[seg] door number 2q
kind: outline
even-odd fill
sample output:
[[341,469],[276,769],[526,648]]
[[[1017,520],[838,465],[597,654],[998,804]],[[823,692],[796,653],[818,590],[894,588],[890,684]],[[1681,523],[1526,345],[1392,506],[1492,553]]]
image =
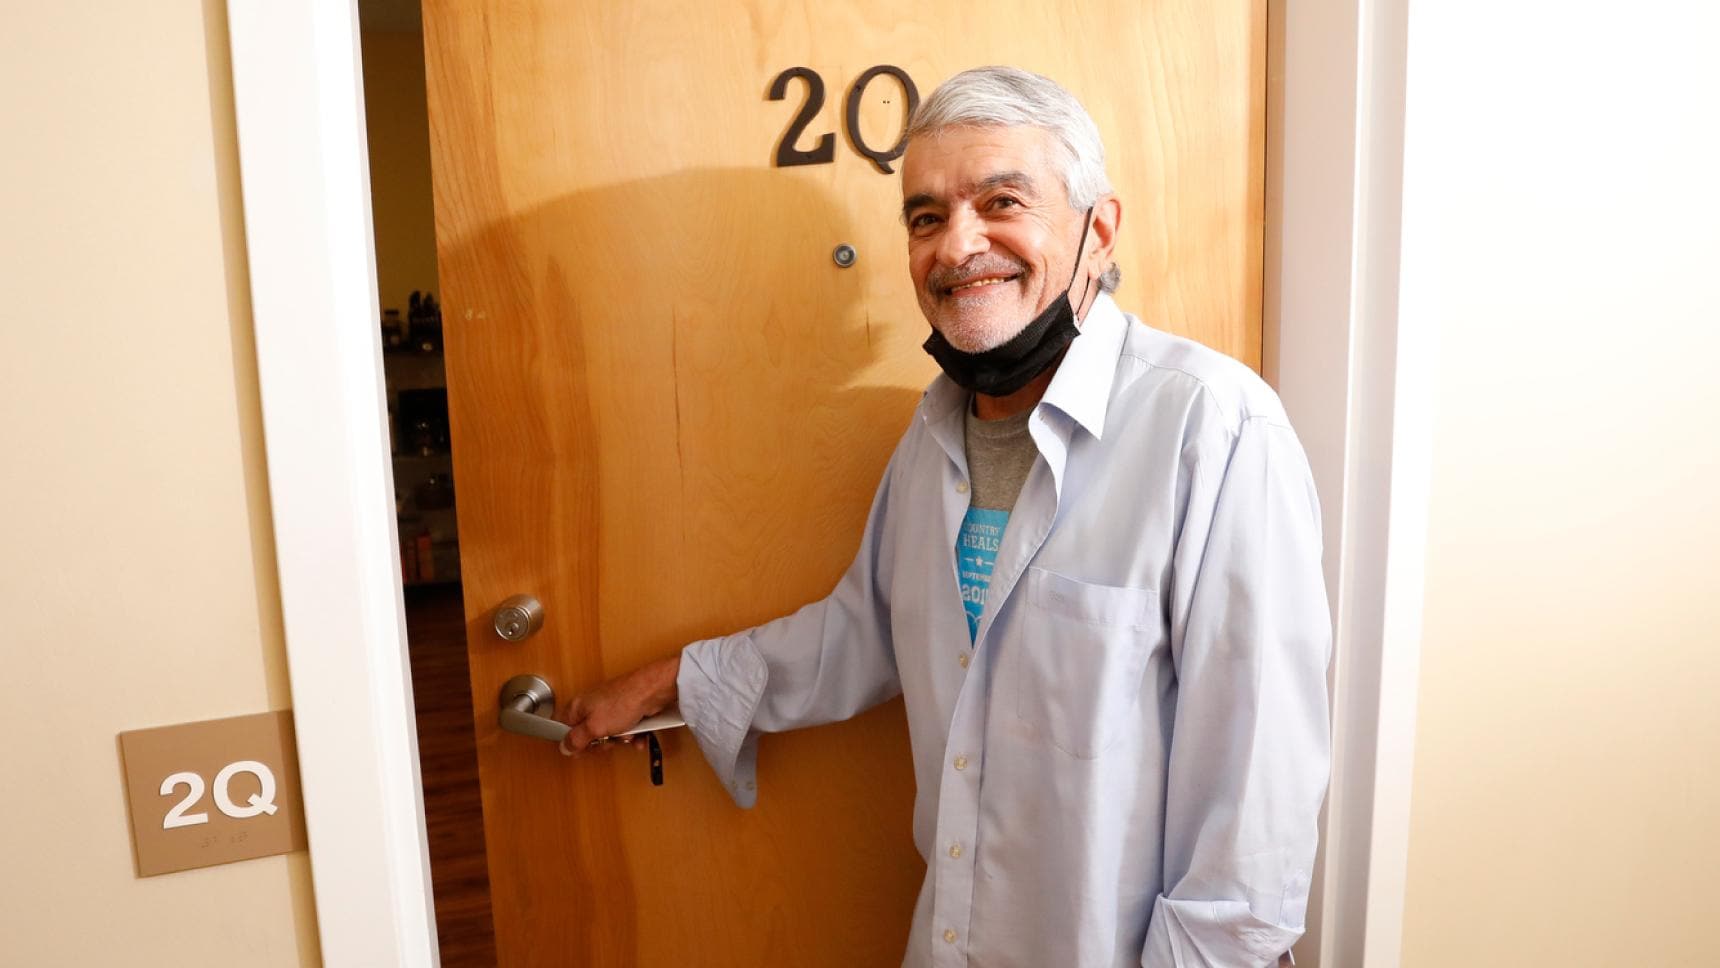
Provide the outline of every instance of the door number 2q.
[[[818,73],[805,67],[794,67],[783,71],[772,82],[768,96],[771,101],[785,100],[790,79],[801,79],[806,85],[806,99],[777,146],[775,162],[778,167],[832,163],[834,157],[835,137],[833,133],[822,134],[814,148],[807,150],[797,149],[796,144],[805,130],[822,108],[825,97],[824,81]],[[906,132],[886,151],[867,145],[861,133],[859,120],[861,104],[868,85],[878,76],[887,75],[900,85],[906,101],[903,117],[904,130],[919,102],[919,95],[915,84],[905,71],[893,65],[876,65],[862,73],[849,90],[845,107],[845,122],[849,141],[858,153],[872,161],[879,171],[886,174],[894,172],[890,163],[903,154],[906,146]]]
[[[265,764],[250,759],[229,763],[216,774],[213,787],[215,805],[223,814],[236,819],[247,819],[264,813],[272,815],[278,810],[275,801],[277,785],[273,771]],[[205,791],[205,781],[199,773],[186,771],[172,774],[163,780],[160,789],[161,796],[169,796],[180,784],[189,787],[186,796],[167,813],[161,825],[164,830],[208,823],[209,815],[205,812],[185,813],[201,799]],[[258,778],[261,790],[247,798],[246,804],[237,804],[231,799],[230,782],[238,773],[249,773]]]

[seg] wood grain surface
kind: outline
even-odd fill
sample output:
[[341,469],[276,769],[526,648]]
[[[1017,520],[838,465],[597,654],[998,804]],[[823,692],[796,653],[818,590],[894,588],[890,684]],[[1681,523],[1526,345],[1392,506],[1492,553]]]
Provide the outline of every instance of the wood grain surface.
[[[1103,130],[1124,211],[1119,302],[1151,321],[1259,365],[1265,12],[1262,0],[950,4],[461,2],[430,0],[425,16],[436,212],[475,722],[498,956],[502,965],[874,966],[899,962],[923,865],[909,843],[913,785],[904,716],[895,702],[843,724],[764,739],[757,808],[735,809],[684,731],[665,736],[667,784],[652,788],[643,756],[627,751],[570,764],[550,744],[497,732],[495,693],[512,674],[539,673],[564,696],[704,637],[761,623],[827,593],[853,554],[878,476],[934,366],[918,347],[927,333],[908,281],[898,182],[851,149],[841,118],[850,83],[874,63],[902,66],[925,94],[952,72],[983,63],[1011,63],[1055,76],[1084,100]],[[770,164],[804,90],[772,103],[765,93],[778,72],[798,65],[823,76],[827,101],[799,144],[836,134],[834,164],[778,169]],[[528,642],[506,645],[487,629],[495,604],[524,591],[544,601],[547,626]],[[902,92],[883,78],[866,89],[861,137],[886,146],[901,124]],[[859,251],[853,268],[838,269],[830,255],[839,242]]]

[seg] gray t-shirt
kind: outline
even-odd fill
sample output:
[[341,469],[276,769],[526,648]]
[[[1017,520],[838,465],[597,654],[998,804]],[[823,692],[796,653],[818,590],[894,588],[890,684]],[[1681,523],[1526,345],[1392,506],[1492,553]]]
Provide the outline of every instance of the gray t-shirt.
[[1012,509],[1038,453],[1028,429],[1032,408],[1015,415],[995,420],[983,420],[975,415],[970,404],[965,417],[965,446],[971,484],[971,505],[978,508],[1007,511]]
[[973,414],[970,404],[965,421],[965,443],[970,482],[970,503],[962,522],[956,546],[957,575],[971,639],[976,637],[982,620],[991,575],[1010,514],[1039,452],[1027,428],[1031,410],[998,420],[982,420]]

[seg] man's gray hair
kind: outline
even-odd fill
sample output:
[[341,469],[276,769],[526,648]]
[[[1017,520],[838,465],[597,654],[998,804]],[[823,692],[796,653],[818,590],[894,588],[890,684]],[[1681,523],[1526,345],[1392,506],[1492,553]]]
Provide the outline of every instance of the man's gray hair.
[[[956,126],[1032,126],[1048,131],[1059,149],[1060,174],[1072,207],[1084,212],[1112,190],[1105,168],[1104,148],[1097,126],[1080,102],[1062,86],[1041,75],[1008,66],[986,66],[963,71],[942,83],[914,112],[907,125],[907,139],[931,135]],[[1115,291],[1120,280],[1120,271],[1114,263],[1103,272],[1099,283],[1103,292]]]

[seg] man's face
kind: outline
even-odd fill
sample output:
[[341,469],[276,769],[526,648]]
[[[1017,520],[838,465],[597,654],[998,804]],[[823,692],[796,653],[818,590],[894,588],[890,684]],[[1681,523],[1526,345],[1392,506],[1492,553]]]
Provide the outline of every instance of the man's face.
[[1085,215],[1070,208],[1067,192],[1054,165],[1055,149],[1050,132],[1035,127],[961,126],[910,141],[903,162],[904,213],[908,229],[909,268],[924,316],[951,345],[966,352],[980,352],[1004,343],[1062,294],[1069,284]]

